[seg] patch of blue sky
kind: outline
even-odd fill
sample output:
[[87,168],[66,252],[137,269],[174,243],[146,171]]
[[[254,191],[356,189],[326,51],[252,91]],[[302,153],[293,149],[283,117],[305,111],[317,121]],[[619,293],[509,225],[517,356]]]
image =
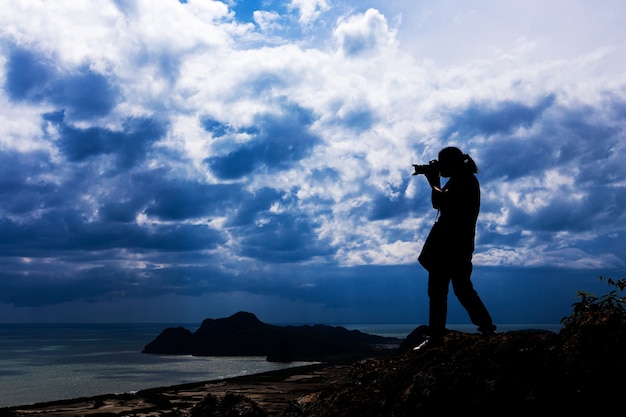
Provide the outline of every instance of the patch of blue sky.
[[280,15],[290,13],[288,6],[289,2],[274,0],[241,0],[233,2],[230,7],[235,13],[236,21],[255,23],[254,18],[254,12],[257,11],[274,12]]

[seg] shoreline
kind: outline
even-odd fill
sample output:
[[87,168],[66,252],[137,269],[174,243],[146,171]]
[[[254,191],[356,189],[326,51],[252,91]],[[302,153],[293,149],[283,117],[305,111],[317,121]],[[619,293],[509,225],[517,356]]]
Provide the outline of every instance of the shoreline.
[[132,393],[114,394],[107,394],[0,408],[0,416],[11,416],[15,417],[39,415],[58,417],[67,417],[79,415],[126,415],[130,412],[135,416],[149,416],[159,412],[187,412],[209,394],[222,397],[227,393],[239,393],[257,402],[272,416],[279,416],[290,402],[300,397],[344,381],[345,371],[350,367],[350,363],[323,362],[319,363],[281,369],[250,375],[243,375],[235,377],[146,389]]
[[[0,407],[0,417],[11,416],[49,415],[63,417],[106,413],[112,416],[120,414],[123,410],[127,412],[145,408],[169,410],[174,408],[184,410],[194,405],[208,394],[228,391],[245,393],[256,392],[257,402],[263,402],[265,397],[277,397],[267,389],[260,393],[258,385],[272,382],[278,385],[291,400],[297,398],[304,388],[304,384],[293,384],[296,379],[316,385],[318,392],[325,384],[320,382],[331,369],[345,368],[363,357],[352,357],[341,360],[334,359],[279,369],[229,377],[217,377],[213,375],[207,375],[207,379],[191,382],[181,382],[170,385],[158,384],[154,387],[130,391],[112,389],[99,393],[69,398],[48,400]],[[505,330],[510,327],[529,329],[528,325],[506,325]],[[288,403],[287,399],[276,399],[275,402]],[[386,357],[391,351],[379,353]],[[532,327],[545,327],[547,326],[529,326]]]

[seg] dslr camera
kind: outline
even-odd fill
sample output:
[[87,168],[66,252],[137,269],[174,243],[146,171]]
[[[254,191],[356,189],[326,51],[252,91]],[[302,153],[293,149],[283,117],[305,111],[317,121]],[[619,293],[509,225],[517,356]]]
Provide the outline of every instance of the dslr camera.
[[412,164],[415,170],[412,175],[417,175],[421,174],[428,175],[439,175],[439,164],[438,160],[434,159],[429,162],[429,164],[422,165],[416,164]]

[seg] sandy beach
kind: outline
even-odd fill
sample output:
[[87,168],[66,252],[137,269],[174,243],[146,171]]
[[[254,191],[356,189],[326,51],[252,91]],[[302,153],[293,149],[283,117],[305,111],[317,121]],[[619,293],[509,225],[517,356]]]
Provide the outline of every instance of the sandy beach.
[[256,402],[272,416],[279,416],[290,402],[311,393],[319,391],[325,387],[341,384],[345,382],[345,372],[349,365],[327,364],[322,363],[252,375],[219,380],[157,388],[126,394],[111,394],[13,407],[0,409],[0,415],[27,416],[42,415],[60,417],[101,415],[131,415],[140,417],[163,416],[170,412],[186,413],[209,393],[221,397],[228,393],[242,394]]

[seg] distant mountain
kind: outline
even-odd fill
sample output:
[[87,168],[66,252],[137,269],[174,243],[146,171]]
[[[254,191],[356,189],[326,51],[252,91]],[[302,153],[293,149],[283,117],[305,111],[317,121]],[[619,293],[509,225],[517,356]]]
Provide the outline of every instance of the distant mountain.
[[293,361],[309,361],[353,359],[365,355],[372,355],[398,346],[403,339],[373,335],[354,330],[349,330],[343,327],[324,325],[280,326],[268,324],[261,321],[253,314],[248,312],[239,312],[229,317],[216,319],[205,319],[197,331],[193,332],[182,327],[164,329],[156,338],[145,346],[142,352],[149,354],[165,354],[207,356],[266,356],[268,361],[284,362]]

